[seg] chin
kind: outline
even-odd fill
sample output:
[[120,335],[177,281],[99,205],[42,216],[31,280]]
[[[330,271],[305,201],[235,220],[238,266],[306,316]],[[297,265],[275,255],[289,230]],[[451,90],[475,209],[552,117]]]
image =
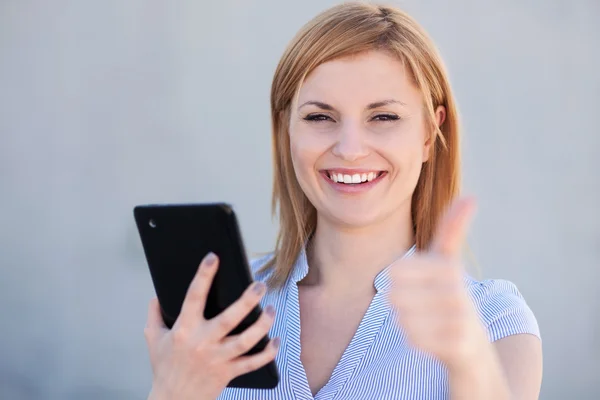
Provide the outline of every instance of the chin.
[[385,219],[385,215],[381,214],[381,207],[368,206],[370,207],[329,207],[325,210],[319,211],[319,214],[331,223],[342,227],[353,228],[363,228],[377,224],[381,222]]

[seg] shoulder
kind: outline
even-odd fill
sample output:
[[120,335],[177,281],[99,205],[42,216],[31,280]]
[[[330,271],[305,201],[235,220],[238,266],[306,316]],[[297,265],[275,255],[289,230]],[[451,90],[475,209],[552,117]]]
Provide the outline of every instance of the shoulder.
[[264,268],[268,262],[272,260],[274,256],[273,252],[256,257],[252,258],[249,260],[250,271],[254,280],[264,282],[268,279],[271,273],[271,270],[265,270]]
[[466,277],[466,284],[467,290],[473,302],[481,320],[487,331],[489,339],[492,342],[508,336],[525,333],[540,337],[540,332],[537,320],[532,310],[515,284],[509,281],[500,279],[493,279],[478,281],[470,277]]

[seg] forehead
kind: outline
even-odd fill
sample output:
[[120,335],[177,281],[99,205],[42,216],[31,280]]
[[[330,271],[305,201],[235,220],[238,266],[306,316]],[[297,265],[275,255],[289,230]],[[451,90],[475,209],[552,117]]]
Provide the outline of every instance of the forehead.
[[400,100],[407,104],[420,103],[420,92],[413,82],[411,74],[398,57],[382,51],[371,51],[326,62],[314,69],[305,80],[298,93],[298,102],[315,100],[338,103],[368,103],[385,99],[393,99]]

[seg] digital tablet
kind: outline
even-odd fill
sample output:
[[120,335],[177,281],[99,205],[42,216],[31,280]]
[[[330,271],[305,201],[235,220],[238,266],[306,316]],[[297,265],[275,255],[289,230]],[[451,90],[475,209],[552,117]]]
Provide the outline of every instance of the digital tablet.
[[[162,316],[167,327],[171,328],[177,319],[189,286],[203,258],[211,251],[219,257],[219,267],[210,290],[204,314],[207,319],[215,317],[237,300],[253,281],[235,213],[230,205],[223,203],[211,203],[209,204],[185,204],[141,205],[134,207],[134,215],[152,280],[161,309]],[[256,388],[275,388],[280,378],[274,361],[257,370],[237,377],[229,383],[227,387]],[[229,335],[240,333],[255,322],[263,311],[258,305],[250,313]],[[266,335],[247,355],[255,354],[263,350],[270,340]]]

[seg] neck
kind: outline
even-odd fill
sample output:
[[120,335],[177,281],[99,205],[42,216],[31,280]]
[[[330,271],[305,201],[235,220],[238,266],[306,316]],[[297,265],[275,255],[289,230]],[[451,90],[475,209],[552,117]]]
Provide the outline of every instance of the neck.
[[368,227],[352,228],[344,227],[324,218],[318,217],[316,230],[307,252],[310,269],[302,284],[309,286],[318,286],[329,291],[373,291],[375,278],[377,274],[405,253],[414,243],[414,237],[410,207],[404,212],[400,212]]

